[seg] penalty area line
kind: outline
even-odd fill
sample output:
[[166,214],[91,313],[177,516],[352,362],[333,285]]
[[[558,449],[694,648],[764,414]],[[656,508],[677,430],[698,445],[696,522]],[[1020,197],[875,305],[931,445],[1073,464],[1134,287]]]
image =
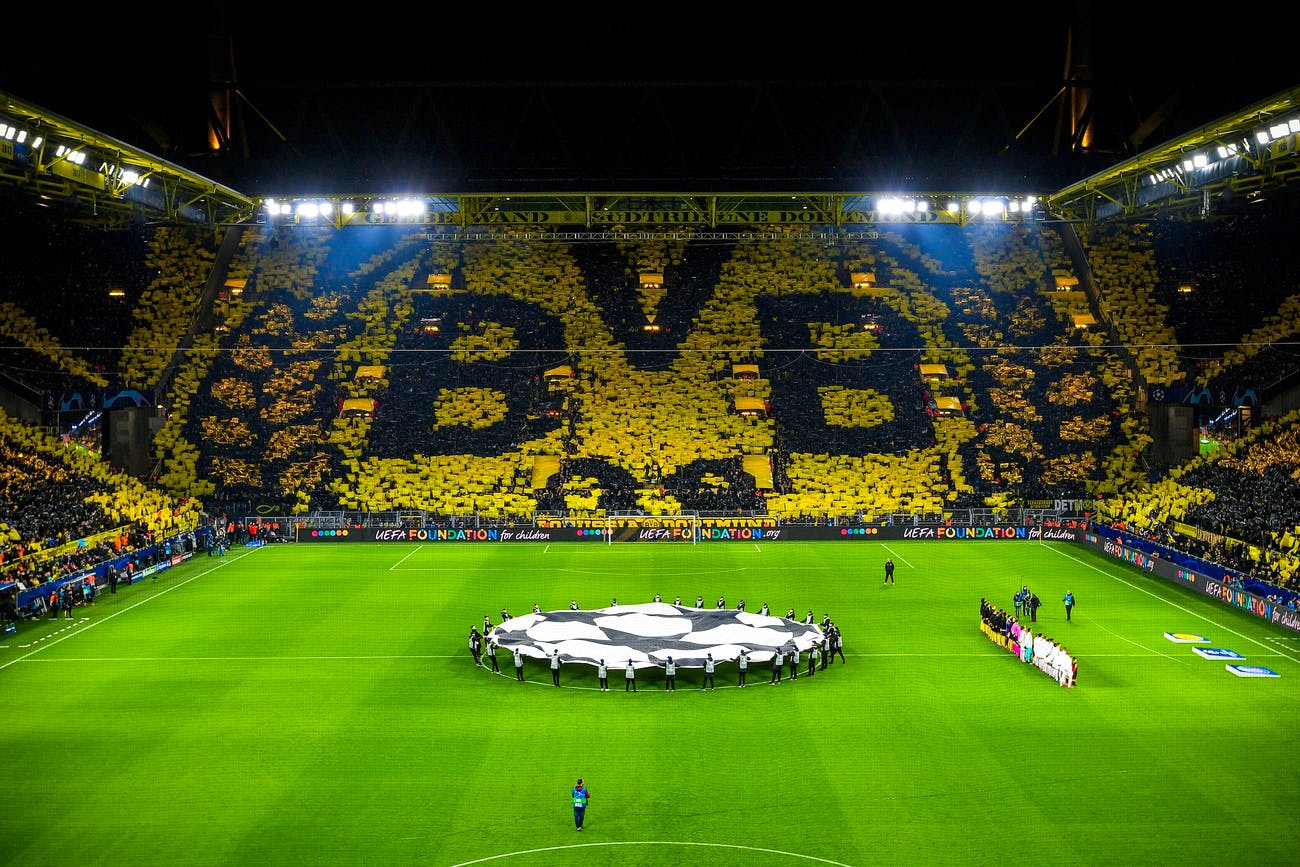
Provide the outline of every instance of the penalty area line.
[[1286,653],[1278,653],[1267,645],[1259,641],[1225,626],[1210,618],[1189,609],[1094,565],[1071,555],[1056,547],[1049,546],[1049,549],[1088,568],[1098,572],[1132,588],[1161,601],[1179,610],[1259,646],[1275,654],[1295,662],[1300,662],[1298,658]]
[[403,563],[412,556],[420,551],[425,546],[419,545],[413,550],[390,567],[388,571],[394,571]]
[[232,562],[240,561],[259,548],[246,549],[244,553],[225,562],[220,563],[189,578],[168,587],[150,596],[113,613],[102,619],[91,622],[82,629],[75,630],[55,640],[36,648],[25,654],[0,665],[0,670],[26,660],[40,651],[53,646],[71,637],[83,634],[90,629],[162,596],[199,578],[208,575]]
[[882,543],[882,547],[894,557],[897,557],[903,564],[909,568],[916,568],[904,558],[892,550],[889,546]]

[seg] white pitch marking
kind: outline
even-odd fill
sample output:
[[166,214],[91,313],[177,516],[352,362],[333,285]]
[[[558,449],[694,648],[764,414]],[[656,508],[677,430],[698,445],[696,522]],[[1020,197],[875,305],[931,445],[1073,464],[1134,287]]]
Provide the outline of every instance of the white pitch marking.
[[882,544],[882,547],[893,556],[898,558],[903,564],[909,568],[915,568],[904,558],[899,555],[886,545]]
[[841,867],[853,867],[842,862],[820,857],[770,848],[732,844],[678,841],[611,841],[544,847],[500,854],[458,863],[450,867],[467,867],[492,861],[547,852],[551,852],[585,848],[611,846],[682,846],[723,848],[775,854]]
[[85,628],[65,635],[55,641],[40,646],[21,656],[0,665],[0,671],[16,663],[26,660],[39,651],[58,643],[74,635],[80,635],[92,628],[189,583],[198,578],[208,575],[220,568],[248,556],[259,548],[250,548],[243,553],[189,578],[168,587],[155,594],[130,605],[102,619],[91,622]]
[[[1070,559],[1139,591],[1162,601],[1186,613],[1257,645],[1271,652],[1273,649],[1259,641],[1220,624],[1212,619],[1177,604],[1137,585],[1123,579],[1094,565],[1081,560],[1055,547],[1048,548]],[[1279,655],[1300,663],[1300,659],[1283,653]]]
[[388,571],[393,571],[410,557],[419,551],[425,546],[419,545],[396,563],[392,565]]
[[1155,654],[1165,657],[1181,664],[1187,664],[1186,661],[1155,650],[1130,639],[1111,630],[1091,617],[1084,618],[1102,630],[1126,642]]

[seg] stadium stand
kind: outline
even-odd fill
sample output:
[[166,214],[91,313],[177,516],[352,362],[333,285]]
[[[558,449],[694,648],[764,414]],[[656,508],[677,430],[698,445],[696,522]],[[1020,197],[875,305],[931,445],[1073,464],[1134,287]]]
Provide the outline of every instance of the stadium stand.
[[[1240,544],[1212,552],[1281,587],[1294,581],[1298,530],[1271,525],[1295,509],[1294,480],[1274,453],[1295,431],[1263,415],[1263,387],[1286,379],[1280,362],[1267,383],[1252,364],[1271,357],[1263,345],[1296,334],[1295,295],[1282,286],[1235,316],[1196,317],[1175,288],[1188,282],[1209,299],[1215,260],[1226,262],[1233,283],[1286,282],[1277,263],[1250,269],[1283,226],[1253,216],[1239,238],[1228,224],[1093,226],[1079,232],[1084,261],[1066,255],[1065,227],[1045,225],[899,226],[870,237],[801,228],[720,240],[677,231],[575,243],[554,236],[465,238],[406,227],[243,227],[226,245],[163,228],[140,232],[138,245],[104,249],[135,303],[94,341],[118,344],[114,359],[45,328],[41,295],[17,296],[2,309],[11,345],[4,373],[34,393],[111,381],[161,389],[153,476],[128,489],[120,478],[85,489],[67,473],[87,471],[74,457],[11,460],[18,490],[58,477],[99,523],[62,527],[20,525],[5,512],[11,551],[114,529],[107,524],[151,526],[171,503],[187,503],[183,515],[415,511],[435,520],[518,522],[546,513],[599,517],[615,511],[765,516],[782,521],[873,522],[1044,506],[1098,504],[1128,526],[1157,528],[1173,522],[1212,536],[1237,527]],[[1239,442],[1164,478],[1153,478],[1143,399],[1150,389],[1229,383],[1262,388]],[[1261,496],[1279,504],[1276,513],[1243,522],[1240,512]],[[44,447],[69,451],[76,437],[64,418]],[[1183,340],[1226,348],[1220,353],[1182,352]],[[94,437],[80,431],[84,455],[95,455]],[[144,510],[122,507],[126,489]]]

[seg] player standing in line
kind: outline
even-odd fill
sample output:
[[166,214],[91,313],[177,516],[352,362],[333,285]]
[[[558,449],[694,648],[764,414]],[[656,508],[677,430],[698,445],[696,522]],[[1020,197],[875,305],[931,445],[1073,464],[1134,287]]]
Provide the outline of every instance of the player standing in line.
[[635,669],[632,660],[628,659],[625,672],[625,692],[629,691],[637,692],[635,676]]

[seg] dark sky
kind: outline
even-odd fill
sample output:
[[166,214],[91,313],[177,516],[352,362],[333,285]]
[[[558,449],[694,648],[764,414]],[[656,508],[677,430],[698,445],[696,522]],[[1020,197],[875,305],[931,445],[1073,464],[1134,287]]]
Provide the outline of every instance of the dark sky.
[[[574,3],[345,6],[337,13],[273,3],[199,3],[185,8],[148,3],[123,10],[122,25],[62,26],[38,39],[12,41],[0,55],[0,89],[249,193],[401,190],[457,192],[563,189],[864,189],[896,184],[973,189],[972,177],[1055,186],[1125,157],[1131,132],[1161,111],[1147,147],[1298,83],[1297,50],[1267,51],[1278,29],[1188,15],[1183,7],[1142,4],[1142,21],[1131,21],[1134,4],[1018,3],[885,9],[877,4],[830,4],[813,7],[723,4],[665,7]],[[1056,122],[1071,34],[1077,73],[1090,77],[1099,134],[1092,155],[1070,157]],[[233,136],[222,157],[206,148],[210,93],[230,96]]]

